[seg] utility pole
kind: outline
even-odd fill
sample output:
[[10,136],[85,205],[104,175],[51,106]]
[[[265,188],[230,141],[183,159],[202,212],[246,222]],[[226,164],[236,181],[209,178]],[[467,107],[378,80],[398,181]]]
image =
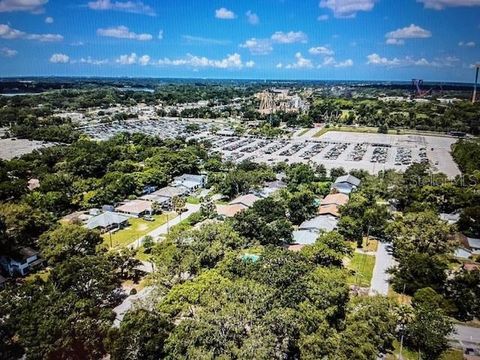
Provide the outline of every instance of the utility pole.
[[479,77],[480,64],[476,64],[478,65],[475,65],[476,73],[475,77],[474,90],[472,98],[472,103],[473,105],[476,101],[477,93],[478,77]]

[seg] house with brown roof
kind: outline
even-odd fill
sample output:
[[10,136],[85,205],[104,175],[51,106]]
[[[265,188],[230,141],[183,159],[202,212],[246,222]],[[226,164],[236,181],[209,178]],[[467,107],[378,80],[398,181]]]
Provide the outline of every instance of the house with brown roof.
[[231,204],[227,205],[217,205],[217,214],[221,217],[232,217],[234,216],[238,213],[247,209],[249,208],[243,204],[235,204],[229,205]]
[[321,206],[325,206],[332,205],[342,206],[347,204],[349,200],[349,196],[345,194],[341,193],[336,193],[334,194],[330,194],[325,197],[321,202]]
[[326,206],[321,205],[318,210],[317,213],[319,215],[331,215],[338,218],[339,216],[340,218],[339,206],[337,205],[331,204],[333,205],[324,205]]
[[130,215],[136,217],[140,217],[146,215],[151,215],[153,212],[153,203],[149,201],[144,200],[140,200],[130,200],[115,208],[116,212],[125,214]]

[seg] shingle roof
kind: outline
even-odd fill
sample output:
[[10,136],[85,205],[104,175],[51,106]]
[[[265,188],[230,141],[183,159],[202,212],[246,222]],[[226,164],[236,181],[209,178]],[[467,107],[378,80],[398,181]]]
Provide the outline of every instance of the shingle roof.
[[105,212],[101,214],[93,217],[88,220],[85,226],[90,229],[102,228],[106,228],[110,226],[115,225],[121,224],[127,221],[128,217],[117,213],[111,212]]
[[321,231],[319,230],[328,231],[333,231],[336,227],[338,223],[338,219],[336,217],[329,215],[320,215],[312,219],[304,222],[299,226],[299,230],[314,230]]
[[260,199],[260,198],[253,194],[246,194],[248,195],[243,195],[238,197],[230,202],[229,204],[232,205],[238,204],[242,204],[248,207],[251,207],[256,201]]
[[234,216],[241,211],[242,211],[248,208],[248,207],[242,204],[235,204],[231,205],[217,205],[217,211],[218,215],[229,217],[233,217]]
[[319,235],[317,232],[305,230],[299,230],[293,232],[293,242],[294,244],[303,245],[307,245],[314,244]]
[[147,211],[150,212],[152,211],[152,203],[148,201],[144,200],[131,200],[122,205],[117,207],[116,211],[133,214],[140,214]]
[[331,204],[333,205],[321,205],[318,209],[318,214],[321,215],[332,215],[336,217],[340,217],[339,207],[337,205]]
[[321,205],[336,205],[340,206],[344,205],[348,203],[349,199],[348,195],[340,193],[335,193],[337,194],[330,194],[325,197],[321,202]]
[[348,183],[352,185],[357,187],[360,185],[361,181],[361,180],[352,175],[348,174],[348,175],[341,176],[336,179],[335,184],[342,183]]
[[184,188],[180,187],[167,186],[167,187],[162,188],[150,194],[150,195],[154,195],[164,197],[172,198],[172,197],[185,195],[188,191]]

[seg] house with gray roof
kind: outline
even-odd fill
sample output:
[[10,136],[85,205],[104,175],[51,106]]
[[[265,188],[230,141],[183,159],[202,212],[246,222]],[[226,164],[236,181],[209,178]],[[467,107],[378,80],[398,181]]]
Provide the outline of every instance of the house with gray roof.
[[335,230],[339,221],[338,218],[332,215],[320,215],[304,222],[299,226],[299,230],[304,230],[320,232],[320,231],[329,232]]
[[106,211],[98,215],[92,217],[85,222],[85,227],[89,229],[98,229],[102,231],[108,231],[117,228],[121,228],[127,225],[129,217],[118,213]]
[[353,191],[358,188],[361,182],[361,180],[352,175],[347,175],[341,176],[337,178],[335,182],[332,184],[331,189],[343,194],[349,194]]

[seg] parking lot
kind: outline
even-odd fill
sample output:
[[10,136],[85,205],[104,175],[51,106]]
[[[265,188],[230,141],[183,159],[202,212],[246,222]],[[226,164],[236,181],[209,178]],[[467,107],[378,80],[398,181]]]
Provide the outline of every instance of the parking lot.
[[300,137],[294,137],[290,139],[267,139],[245,136],[233,136],[233,132],[228,129],[222,129],[216,136],[211,133],[212,126],[217,126],[213,122],[203,121],[160,119],[153,120],[134,120],[111,124],[100,124],[83,128],[84,132],[93,138],[101,140],[107,139],[118,133],[125,132],[133,133],[138,132],[159,136],[163,138],[173,138],[179,136],[185,136],[188,124],[195,123],[199,125],[200,131],[190,137],[199,140],[204,140],[211,143],[214,151],[220,152],[225,160],[237,162],[245,160],[274,164],[279,162],[323,164],[327,169],[342,167],[346,170],[361,169],[373,174],[383,170],[394,169],[402,172],[413,163],[429,163],[434,170],[445,173],[448,177],[452,178],[461,173],[450,154],[451,145],[457,140],[453,138],[417,135],[392,135],[369,133],[329,131],[318,138],[314,137],[315,131],[307,131]]
[[456,140],[452,138],[442,137],[407,135],[388,135],[380,134],[336,132],[332,131],[325,134],[318,138],[307,138],[287,140],[270,140],[247,137],[223,137],[211,135],[202,137],[212,143],[215,151],[222,153],[224,159],[237,162],[249,159],[253,161],[273,164],[278,162],[299,163],[297,162],[323,164],[327,169],[342,167],[347,170],[362,169],[374,174],[382,170],[392,169],[403,171],[413,163],[429,163],[434,170],[442,172],[452,178],[461,173],[450,155],[451,146]]
[[22,155],[27,154],[35,150],[44,148],[55,145],[53,143],[49,143],[41,141],[37,141],[24,139],[0,139],[0,158],[2,159],[9,160]]

